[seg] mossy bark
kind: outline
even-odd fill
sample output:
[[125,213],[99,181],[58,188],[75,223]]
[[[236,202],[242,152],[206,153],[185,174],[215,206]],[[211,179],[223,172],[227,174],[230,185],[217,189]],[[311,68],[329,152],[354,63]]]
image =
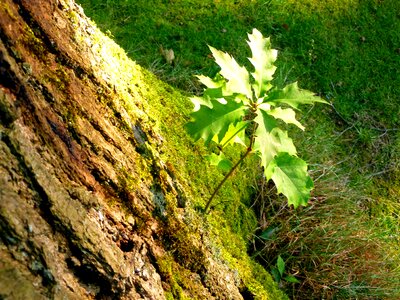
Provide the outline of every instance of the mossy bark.
[[[168,146],[155,128],[154,121],[146,109],[147,101],[141,89],[150,83],[127,85],[129,78],[137,82],[149,75],[137,65],[126,59],[122,51],[97,30],[73,1],[61,0],[3,0],[0,5],[0,252],[0,299],[164,299],[168,298],[207,299],[241,299],[243,290],[249,293],[244,280],[238,278],[234,270],[215,258],[211,250],[204,245],[203,234],[184,219],[187,191],[174,174],[176,170],[160,159],[160,149]],[[272,284],[266,295],[284,296]],[[107,51],[116,49],[111,57]],[[199,217],[193,217],[193,222],[199,222]],[[123,64],[115,57],[122,57]]]

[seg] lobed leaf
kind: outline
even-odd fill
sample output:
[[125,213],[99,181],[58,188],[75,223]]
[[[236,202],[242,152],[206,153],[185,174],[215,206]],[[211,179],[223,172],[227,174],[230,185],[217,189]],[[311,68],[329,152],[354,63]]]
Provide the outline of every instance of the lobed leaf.
[[194,112],[200,110],[200,109],[202,105],[205,106],[210,107],[208,108],[212,109],[212,104],[210,99],[206,97],[202,97],[194,96],[190,98],[190,99],[194,106],[193,110]]
[[275,108],[267,111],[267,113],[277,119],[281,119],[283,121],[287,124],[293,124],[300,128],[301,130],[305,129],[303,125],[296,119],[294,110],[290,108],[283,109],[279,107]]
[[289,205],[293,205],[296,209],[299,205],[306,206],[310,197],[310,193],[313,188],[313,183],[307,172],[307,164],[301,159],[284,152],[278,154],[270,163],[264,172],[267,179],[272,179],[276,185],[278,193],[281,193],[287,197]]
[[196,76],[202,84],[203,84],[207,87],[204,91],[203,96],[205,98],[215,99],[219,99],[223,98],[228,101],[234,101],[239,102],[241,101],[246,104],[249,104],[249,100],[244,94],[239,94],[235,91],[230,90],[229,84],[224,77],[223,77],[218,73],[214,79],[206,76],[200,75]]
[[255,93],[256,98],[260,97],[273,87],[271,83],[270,83],[276,70],[276,66],[273,65],[277,58],[278,51],[274,49],[271,49],[271,45],[270,38],[264,38],[260,32],[254,28],[252,34],[248,34],[249,41],[246,41],[251,49],[252,55],[249,59],[255,69],[252,75],[255,80],[255,84],[253,86]]
[[328,103],[320,97],[315,96],[311,91],[299,89],[297,82],[293,83],[288,85],[282,89],[275,89],[271,90],[265,100],[266,102],[274,104],[279,104],[283,103],[289,105],[294,108],[298,108],[299,104],[311,104],[315,102]]
[[221,68],[220,74],[229,81],[226,83],[225,90],[233,94],[237,93],[245,95],[247,98],[252,99],[252,92],[249,80],[249,74],[246,68],[240,66],[233,57],[226,53],[209,46],[210,49],[214,57],[216,62]]
[[240,121],[235,125],[231,124],[228,129],[223,139],[221,140],[218,139],[218,136],[215,136],[213,140],[214,141],[222,146],[223,149],[226,146],[231,144],[236,143],[240,144],[246,147],[245,140],[245,130],[249,123],[248,121]]
[[188,132],[196,141],[202,138],[207,145],[216,135],[219,141],[222,141],[228,131],[231,124],[235,125],[241,121],[246,112],[247,108],[243,103],[234,101],[229,101],[225,103],[222,103],[216,100],[210,100],[212,107],[205,105],[201,105],[199,110],[192,113],[193,121],[185,125]]
[[[296,82],[288,85],[282,89],[271,86],[276,68],[274,64],[277,58],[277,50],[272,49],[270,39],[264,37],[257,29],[253,29],[252,33],[248,35],[248,44],[253,55],[249,59],[255,70],[251,75],[254,80],[250,81],[250,75],[246,68],[239,65],[233,57],[226,53],[209,46],[217,64],[222,68],[214,79],[202,75],[197,76],[201,83],[208,87],[204,90],[203,97],[192,97],[191,99],[195,106],[191,121],[185,126],[188,132],[195,140],[204,139],[206,145],[213,141],[224,147],[235,142],[246,146],[245,128],[254,122],[256,127],[250,138],[255,143],[251,143],[256,154],[260,156],[265,175],[269,179],[274,181],[278,191],[287,197],[289,205],[296,207],[307,204],[313,184],[307,172],[307,164],[296,156],[296,150],[292,140],[288,137],[288,133],[278,127],[278,119],[288,124],[293,124],[303,130],[305,129],[296,118],[295,111],[300,104],[311,104],[315,102],[328,103],[309,91],[300,89]],[[207,157],[211,164],[228,171],[232,168],[232,163],[226,159],[221,151],[220,155],[212,154]],[[277,266],[272,271],[280,281],[284,272],[284,261],[279,256]],[[296,278],[289,276],[285,276],[288,281],[295,282]],[[220,187],[221,183],[207,204],[206,209]],[[280,108],[282,104],[292,108]],[[263,232],[266,237],[273,233]]]
[[258,152],[261,158],[261,163],[264,168],[267,168],[270,163],[278,153],[282,152],[286,152],[292,155],[296,155],[296,150],[291,138],[289,138],[287,132],[282,130],[277,127],[277,123],[276,119],[271,116],[264,110],[259,110],[257,115],[254,121],[258,124],[255,134],[254,146],[254,150]]
[[223,78],[219,78],[217,77],[214,79],[211,78],[203,75],[196,75],[196,76],[202,84],[204,84],[207,88],[216,89],[216,88],[220,88],[225,84],[225,80]]

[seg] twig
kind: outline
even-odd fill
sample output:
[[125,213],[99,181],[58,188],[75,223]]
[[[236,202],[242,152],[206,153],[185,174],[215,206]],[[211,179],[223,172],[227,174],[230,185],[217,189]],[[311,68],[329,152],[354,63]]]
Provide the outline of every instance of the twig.
[[231,169],[219,184],[216,188],[211,196],[208,201],[204,209],[204,212],[207,213],[207,211],[211,203],[211,202],[220,189],[226,181],[233,173],[239,165],[247,156],[251,151],[252,149],[249,147],[245,153],[239,160]]
[[216,195],[223,185],[227,180],[233,173],[240,164],[248,155],[252,150],[254,142],[255,137],[254,134],[256,130],[258,124],[254,123],[249,146],[244,154],[225,176],[223,179],[216,188],[211,196],[208,201],[204,209],[204,213],[208,213],[207,212],[212,201]]

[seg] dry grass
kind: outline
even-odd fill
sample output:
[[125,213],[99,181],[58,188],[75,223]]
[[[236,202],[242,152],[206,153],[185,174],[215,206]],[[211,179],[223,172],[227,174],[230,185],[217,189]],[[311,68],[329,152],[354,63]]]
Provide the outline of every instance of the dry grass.
[[[395,256],[397,239],[387,240],[387,232],[382,231],[382,224],[378,227],[375,219],[369,217],[374,200],[365,196],[359,189],[349,187],[350,178],[342,174],[341,165],[322,165],[313,173],[316,178],[314,194],[310,201],[309,206],[296,211],[288,207],[286,201],[275,194],[275,188],[262,179],[259,183],[259,192],[253,205],[258,213],[259,226],[258,234],[253,236],[252,254],[268,269],[272,268],[279,254],[285,260],[287,273],[295,276],[302,282],[298,284],[282,282],[282,286],[293,299],[396,299],[400,298],[399,280],[400,270],[396,266],[400,260]],[[268,239],[260,238],[261,233],[269,229],[275,230]],[[392,210],[398,212],[398,206]]]

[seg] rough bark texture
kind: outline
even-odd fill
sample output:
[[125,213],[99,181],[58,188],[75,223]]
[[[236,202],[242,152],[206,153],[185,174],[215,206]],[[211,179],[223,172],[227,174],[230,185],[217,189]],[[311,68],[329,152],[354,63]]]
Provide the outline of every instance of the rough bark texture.
[[[237,274],[219,262],[215,261],[199,239],[201,233],[191,239],[178,213],[165,218],[165,197],[176,202],[177,211],[183,210],[185,196],[171,170],[157,158],[157,147],[164,141],[150,126],[139,123],[146,118],[134,91],[122,93],[113,77],[104,70],[104,64],[112,65],[97,47],[95,29],[72,0],[0,0],[0,268],[0,299],[165,299],[167,295],[184,295],[190,299],[241,299],[243,295],[252,295],[245,289],[240,294],[241,284]],[[128,113],[119,100],[129,96],[137,114]],[[180,283],[172,277],[177,269],[181,272]],[[179,242],[179,233],[185,238],[185,243]]]
[[[160,251],[152,239],[158,223],[149,214],[152,205],[146,185],[135,193],[125,193],[116,189],[117,176],[115,166],[120,164],[125,166],[127,171],[135,174],[135,141],[130,142],[106,117],[114,113],[99,101],[99,90],[109,89],[101,79],[96,78],[90,64],[90,53],[74,47],[74,33],[67,16],[75,6],[58,1],[2,1],[0,13],[1,30],[0,59],[1,67],[0,106],[1,110],[0,175],[0,223],[2,244],[0,250],[0,298],[23,299],[63,298],[76,299],[114,297],[163,299],[161,280],[153,261]],[[132,211],[128,217],[109,207],[110,200],[121,201],[120,193],[131,203]],[[133,208],[140,209],[142,226],[137,223]],[[70,127],[68,115],[74,116],[75,127]]]

